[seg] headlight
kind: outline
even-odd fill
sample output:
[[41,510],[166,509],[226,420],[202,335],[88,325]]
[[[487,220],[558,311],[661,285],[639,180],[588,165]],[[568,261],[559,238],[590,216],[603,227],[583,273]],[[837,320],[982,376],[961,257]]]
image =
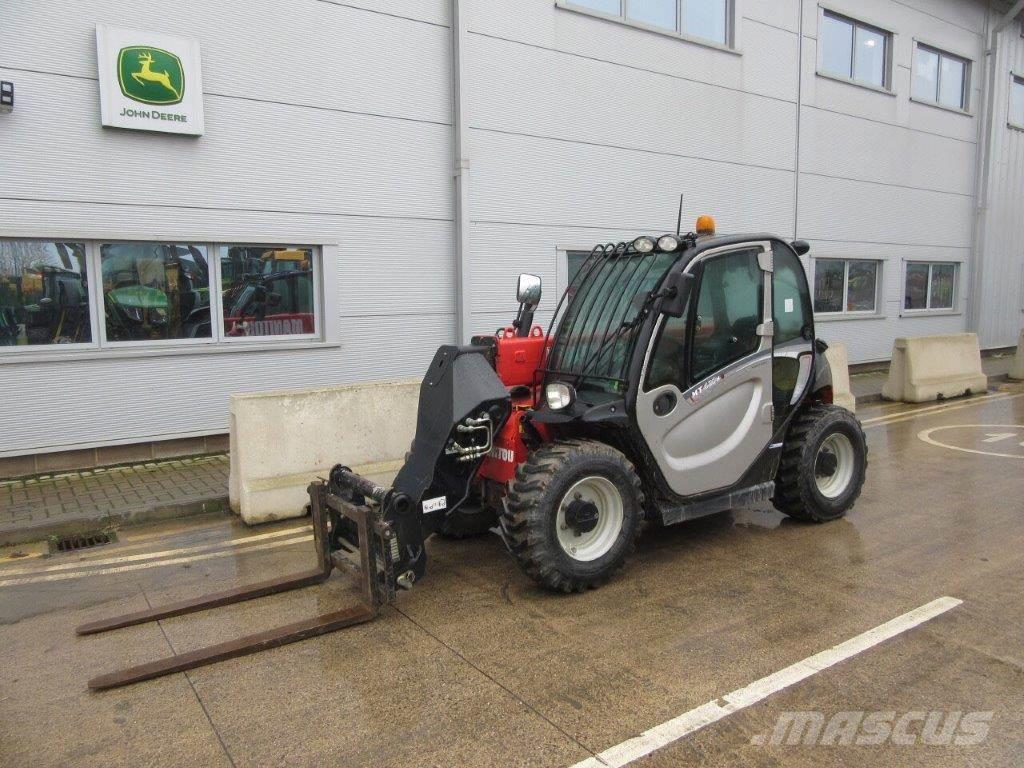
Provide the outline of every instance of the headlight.
[[545,389],[546,399],[549,407],[553,410],[560,410],[569,407],[575,399],[575,392],[572,386],[561,382],[552,382],[547,385]]
[[673,235],[665,235],[660,238],[657,243],[659,250],[666,252],[671,252],[676,250],[680,244],[678,239]]
[[655,241],[650,237],[646,236],[642,236],[633,241],[633,246],[637,252],[644,253],[649,253],[653,251],[655,247]]

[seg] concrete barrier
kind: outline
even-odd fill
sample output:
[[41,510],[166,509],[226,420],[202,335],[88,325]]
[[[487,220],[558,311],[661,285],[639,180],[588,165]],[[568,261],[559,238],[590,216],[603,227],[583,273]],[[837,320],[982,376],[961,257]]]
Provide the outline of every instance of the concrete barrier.
[[1010,370],[1008,375],[1010,379],[1017,380],[1024,380],[1024,329],[1021,329],[1015,357],[1011,364]]
[[229,497],[231,508],[250,524],[301,516],[308,499],[305,489],[314,478],[325,475],[335,463],[343,463],[378,482],[388,482],[401,465],[414,435],[420,381],[378,383],[236,395],[230,397],[230,454]]
[[841,343],[830,344],[825,353],[825,357],[830,367],[833,391],[833,403],[855,413],[856,409],[856,399],[851,390],[850,383],[848,357],[845,345]]
[[979,342],[976,333],[963,333],[909,338],[897,338],[894,343],[888,379],[882,390],[882,399],[917,403],[987,391],[987,378],[982,368]]

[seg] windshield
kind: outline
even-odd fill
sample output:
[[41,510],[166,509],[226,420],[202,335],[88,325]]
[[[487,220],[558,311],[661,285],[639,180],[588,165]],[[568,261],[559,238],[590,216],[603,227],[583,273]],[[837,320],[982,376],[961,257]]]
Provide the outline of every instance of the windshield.
[[558,326],[546,369],[549,374],[575,381],[577,387],[597,389],[608,392],[623,392],[627,381],[630,354],[643,317],[643,311],[651,295],[679,254],[675,253],[642,254],[623,244],[616,247],[600,247],[595,249],[579,271],[560,302],[565,308],[560,320],[557,311],[554,321]]

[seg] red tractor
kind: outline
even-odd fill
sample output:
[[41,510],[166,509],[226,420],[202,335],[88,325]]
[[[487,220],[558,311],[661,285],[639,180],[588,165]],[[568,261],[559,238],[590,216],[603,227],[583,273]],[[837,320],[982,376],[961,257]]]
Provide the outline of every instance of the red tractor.
[[841,517],[857,500],[866,474],[867,449],[862,428],[853,414],[832,404],[831,377],[822,342],[816,339],[807,279],[799,258],[810,247],[769,235],[713,236],[713,223],[702,217],[696,235],[651,237],[595,248],[557,304],[548,333],[532,323],[541,295],[540,278],[523,274],[518,283],[519,312],[512,326],[463,346],[442,346],[434,356],[421,385],[416,434],[410,451],[391,488],[377,486],[340,465],[309,488],[320,565],[316,571],[79,628],[84,634],[247,599],[327,579],[334,566],[351,565],[362,575],[364,605],[231,643],[99,678],[91,686],[109,687],[304,638],[374,617],[381,606],[428,575],[426,541],[432,534],[461,537],[496,529],[528,576],[545,587],[566,592],[580,592],[606,582],[631,555],[644,524],[671,525],[746,504],[769,502],[793,518],[820,523]]

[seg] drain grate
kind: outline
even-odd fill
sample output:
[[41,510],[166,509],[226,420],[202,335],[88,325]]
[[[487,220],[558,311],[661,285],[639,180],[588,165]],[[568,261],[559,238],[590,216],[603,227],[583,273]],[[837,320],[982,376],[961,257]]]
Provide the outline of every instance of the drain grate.
[[74,534],[58,538],[50,542],[50,553],[71,552],[103,545],[116,541],[116,535],[112,532],[93,532],[81,534]]

